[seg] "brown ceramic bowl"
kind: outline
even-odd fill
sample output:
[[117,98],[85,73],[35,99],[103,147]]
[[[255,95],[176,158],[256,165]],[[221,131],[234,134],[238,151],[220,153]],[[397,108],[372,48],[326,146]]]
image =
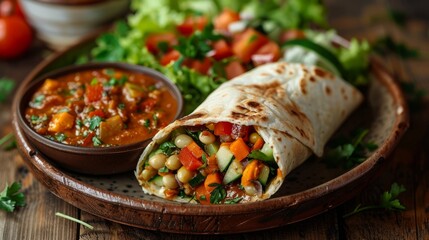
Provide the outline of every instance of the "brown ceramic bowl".
[[177,101],[177,110],[174,117],[175,120],[182,114],[183,106],[183,100],[180,92],[174,84],[162,74],[156,71],[146,67],[122,63],[92,63],[82,65],[72,66],[61,68],[33,79],[27,79],[23,85],[21,85],[17,92],[18,100],[14,110],[17,117],[16,121],[29,141],[44,155],[54,163],[66,169],[85,174],[100,175],[120,173],[129,171],[135,168],[138,158],[144,149],[150,141],[150,138],[143,141],[125,145],[108,147],[84,147],[68,145],[53,141],[37,133],[30,127],[29,123],[25,118],[25,111],[34,93],[47,78],[54,78],[78,71],[93,69],[112,68],[145,74],[150,76],[167,87]]

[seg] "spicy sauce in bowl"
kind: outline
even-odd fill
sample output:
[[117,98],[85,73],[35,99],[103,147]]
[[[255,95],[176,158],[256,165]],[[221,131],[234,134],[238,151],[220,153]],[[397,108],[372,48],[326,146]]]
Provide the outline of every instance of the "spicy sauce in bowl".
[[183,108],[182,98],[177,87],[161,74],[151,69],[139,66],[117,63],[94,63],[65,68],[49,73],[30,82],[28,87],[20,89],[19,94],[23,94],[18,106],[18,121],[25,134],[40,151],[55,162],[68,169],[82,173],[95,174],[107,174],[123,172],[133,169],[139,156],[148,143],[151,137],[157,133],[159,129],[167,125],[180,116]]

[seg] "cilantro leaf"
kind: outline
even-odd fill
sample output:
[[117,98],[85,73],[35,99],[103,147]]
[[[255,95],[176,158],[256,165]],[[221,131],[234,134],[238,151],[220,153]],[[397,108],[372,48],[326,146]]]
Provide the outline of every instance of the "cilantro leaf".
[[0,209],[1,209],[8,212],[13,212],[16,206],[21,207],[25,205],[25,197],[23,193],[18,191],[21,189],[21,184],[17,182],[15,182],[10,186],[6,185],[5,189],[0,193]]
[[163,153],[168,156],[170,156],[173,152],[177,150],[179,148],[172,142],[167,142],[169,141],[162,143],[159,148],[162,152]]
[[93,145],[95,146],[99,146],[103,144],[102,142],[98,137],[94,136],[92,139]]
[[7,78],[0,78],[0,102],[4,102],[6,99],[10,94],[13,90],[15,86],[15,81],[11,79]]
[[199,171],[198,174],[189,181],[189,184],[193,187],[195,187],[204,182],[205,178]]
[[91,130],[95,130],[98,126],[99,128],[101,121],[102,123],[102,118],[99,116],[95,116],[91,118],[89,122],[89,129]]
[[333,141],[326,154],[323,158],[329,166],[334,167],[341,165],[345,168],[350,168],[364,161],[367,158],[363,155],[365,150],[372,151],[376,150],[378,146],[372,142],[364,142],[363,140],[370,130],[366,129],[357,129],[351,138],[340,139],[336,141]]
[[377,52],[382,55],[389,54],[389,53],[394,54],[404,59],[418,58],[421,54],[415,49],[411,48],[405,44],[396,42],[391,36],[385,36],[378,39],[372,44],[372,48]]
[[405,210],[405,206],[403,206],[397,198],[399,194],[407,190],[405,188],[403,185],[400,185],[395,182],[391,186],[390,190],[388,191],[383,192],[381,196],[379,201],[380,201],[378,205],[371,205],[363,206],[359,203],[352,212],[348,213],[343,216],[344,218],[365,211],[376,209],[384,209],[390,211],[398,211]]
[[223,184],[216,183],[212,183],[208,185],[211,187],[215,187],[215,189],[213,189],[210,195],[210,203],[215,204],[219,204],[225,199],[226,195],[226,191],[222,185]]

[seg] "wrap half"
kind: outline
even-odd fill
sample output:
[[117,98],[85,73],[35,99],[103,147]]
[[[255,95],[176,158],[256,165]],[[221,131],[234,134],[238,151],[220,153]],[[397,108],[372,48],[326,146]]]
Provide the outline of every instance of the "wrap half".
[[327,141],[347,117],[363,100],[362,93],[346,82],[321,68],[281,62],[261,66],[222,85],[209,96],[194,112],[174,122],[158,132],[140,157],[135,173],[137,178],[145,193],[177,201],[186,201],[206,203],[246,202],[267,199],[279,189],[288,173],[305,161],[312,154],[322,157],[324,146]]

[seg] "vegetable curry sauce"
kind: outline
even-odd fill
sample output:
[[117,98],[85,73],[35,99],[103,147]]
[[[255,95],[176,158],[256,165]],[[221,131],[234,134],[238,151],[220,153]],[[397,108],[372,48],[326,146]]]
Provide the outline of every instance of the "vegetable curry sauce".
[[66,144],[78,146],[97,147],[103,147],[123,145],[139,142],[150,138],[161,128],[165,126],[174,119],[178,106],[175,98],[166,86],[149,75],[111,68],[102,68],[81,71],[64,75],[54,79],[46,79],[41,86],[34,94],[25,113],[25,117],[36,132],[52,140]]

